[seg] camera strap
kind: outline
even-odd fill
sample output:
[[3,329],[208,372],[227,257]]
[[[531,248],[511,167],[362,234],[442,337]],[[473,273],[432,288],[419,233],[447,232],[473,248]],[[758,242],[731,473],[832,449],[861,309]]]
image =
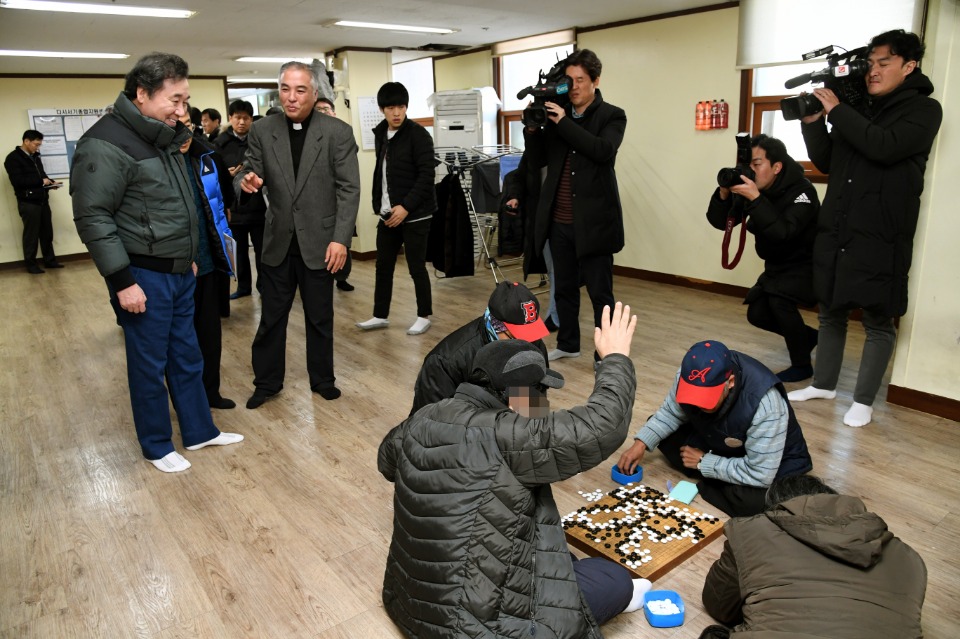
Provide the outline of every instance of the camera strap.
[[729,252],[730,242],[734,227],[736,222],[733,214],[727,216],[722,246],[722,251],[721,262],[724,269],[731,270],[735,268],[741,259],[744,250],[746,239],[746,227],[747,215],[744,210],[740,221],[741,229],[738,249],[732,261],[729,259]]

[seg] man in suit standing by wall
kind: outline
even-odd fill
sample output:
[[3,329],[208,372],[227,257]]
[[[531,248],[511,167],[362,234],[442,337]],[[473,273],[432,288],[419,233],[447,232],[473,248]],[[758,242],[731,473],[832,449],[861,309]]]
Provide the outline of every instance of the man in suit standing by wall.
[[344,266],[359,207],[360,182],[357,149],[351,126],[337,119],[314,113],[314,106],[318,98],[319,77],[309,65],[290,61],[280,68],[279,89],[283,115],[268,116],[251,127],[244,167],[235,177],[234,185],[239,198],[265,187],[268,204],[261,259],[262,309],[260,322],[252,347],[255,391],[246,404],[249,409],[257,408],[283,388],[286,330],[289,312],[299,287],[305,316],[307,363],[311,389],[329,401],[338,398],[333,365],[333,275]]
[[23,222],[23,242],[24,264],[30,274],[41,274],[45,271],[37,264],[36,255],[39,244],[46,268],[63,268],[56,257],[53,246],[53,237],[52,214],[49,204],[48,189],[59,188],[60,184],[49,178],[44,170],[39,151],[44,137],[42,133],[32,129],[24,132],[21,146],[16,148],[6,157],[4,165],[16,195],[19,213]]

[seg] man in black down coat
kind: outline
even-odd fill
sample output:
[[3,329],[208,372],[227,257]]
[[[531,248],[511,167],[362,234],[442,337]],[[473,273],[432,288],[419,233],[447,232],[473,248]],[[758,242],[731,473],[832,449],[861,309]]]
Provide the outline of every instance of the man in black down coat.
[[622,444],[631,418],[636,386],[635,370],[628,353],[637,318],[618,303],[612,313],[606,308],[595,346],[603,358],[597,369],[594,390],[585,405],[549,413],[544,390],[561,386],[564,378],[547,368],[541,352],[522,340],[496,341],[479,350],[470,383],[461,384],[455,396],[424,408],[388,433],[379,447],[378,470],[395,485],[393,535],[386,566],[382,596],[386,611],[406,636],[419,638],[532,637],[547,639],[600,639],[599,625],[624,610],[638,609],[637,594],[650,585],[645,579],[632,582],[624,567],[602,558],[572,560],[550,486],[600,464]]
[[559,322],[557,348],[549,353],[550,360],[580,356],[579,308],[581,283],[585,284],[594,309],[595,326],[599,326],[602,308],[613,304],[613,255],[624,247],[623,217],[614,165],[626,126],[626,116],[623,110],[604,101],[598,88],[602,66],[596,55],[586,48],[573,53],[566,61],[565,73],[571,78],[570,103],[564,108],[552,102],[545,102],[549,120],[544,129],[528,126],[524,127],[525,157],[531,171],[536,172],[545,166],[547,171],[537,208],[534,232],[534,248],[540,254],[548,238],[554,263],[556,281],[554,286]]
[[440,341],[425,357],[416,381],[412,415],[425,406],[453,396],[460,384],[467,381],[473,369],[474,357],[483,346],[494,341],[506,339],[520,339],[534,344],[546,357],[547,351],[541,339],[549,333],[540,315],[540,306],[536,296],[522,284],[502,281],[497,286],[489,299],[487,308],[483,315],[461,327]]
[[[943,117],[940,103],[929,97],[933,90],[932,82],[918,69],[925,48],[916,35],[898,30],[877,35],[868,46],[869,71],[866,76],[868,99],[862,113],[847,104],[841,104],[831,90],[820,87],[813,92],[823,105],[823,112],[802,118],[802,131],[810,159],[822,172],[829,173],[828,189],[820,214],[814,252],[814,287],[820,307],[819,345],[812,386],[789,393],[791,402],[819,398],[834,399],[841,366],[849,311],[861,307],[866,337],[852,405],[843,418],[850,427],[862,427],[872,420],[872,405],[893,352],[896,334],[893,319],[905,314],[907,306],[907,284],[927,158]],[[828,134],[823,115],[827,113],[832,127]]]
[[797,305],[811,306],[815,304],[812,285],[812,251],[820,202],[815,188],[804,176],[803,168],[789,156],[783,141],[761,134],[751,139],[753,179],[741,175],[742,183],[729,188],[718,187],[711,198],[706,217],[716,229],[725,230],[728,217],[738,226],[746,216],[746,228],[754,235],[757,254],[764,260],[764,271],[746,296],[748,322],[757,327],[778,334],[785,339],[792,366],[776,375],[783,382],[797,382],[812,376],[811,353],[817,342],[817,330],[806,325]]

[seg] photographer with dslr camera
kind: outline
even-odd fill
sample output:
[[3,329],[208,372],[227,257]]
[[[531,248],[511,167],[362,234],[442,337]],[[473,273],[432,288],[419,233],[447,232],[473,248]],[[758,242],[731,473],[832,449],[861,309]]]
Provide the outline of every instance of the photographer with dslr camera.
[[[834,91],[820,87],[812,92],[824,108],[818,113],[802,117],[802,132],[810,159],[819,170],[829,174],[828,188],[820,214],[814,249],[814,288],[819,304],[819,344],[812,386],[789,393],[790,400],[833,399],[841,368],[849,312],[860,307],[866,336],[854,394],[854,402],[843,418],[846,426],[863,427],[872,420],[872,405],[893,351],[895,336],[894,318],[904,315],[907,307],[907,281],[927,159],[942,119],[942,106],[930,96],[934,85],[918,68],[925,49],[918,36],[898,29],[875,36],[868,47],[869,70],[865,79],[868,98],[860,110],[839,101]],[[828,133],[825,121],[827,115],[832,127]]]
[[554,262],[556,281],[554,285],[559,321],[557,348],[549,353],[549,360],[580,356],[579,306],[581,282],[585,283],[594,309],[595,326],[599,327],[603,306],[613,307],[613,255],[624,247],[623,217],[614,167],[618,149],[624,137],[627,116],[623,110],[604,101],[598,88],[602,65],[593,51],[583,49],[573,53],[565,61],[565,75],[570,77],[569,104],[563,106],[553,101],[544,102],[547,121],[542,128],[527,120],[524,130],[525,147],[524,158],[529,171],[547,169],[535,217],[533,239],[535,252],[541,255],[548,238]]
[[754,235],[757,254],[764,262],[764,270],[743,301],[748,304],[747,319],[754,326],[784,337],[792,366],[776,374],[781,382],[796,382],[813,376],[810,354],[817,342],[817,330],[806,325],[797,305],[813,306],[815,302],[812,286],[812,250],[820,204],[815,188],[804,176],[803,168],[789,156],[781,140],[761,134],[749,140],[751,155],[748,174],[736,175],[736,185],[718,187],[711,198],[706,216],[711,225],[721,230],[746,222],[746,230]]

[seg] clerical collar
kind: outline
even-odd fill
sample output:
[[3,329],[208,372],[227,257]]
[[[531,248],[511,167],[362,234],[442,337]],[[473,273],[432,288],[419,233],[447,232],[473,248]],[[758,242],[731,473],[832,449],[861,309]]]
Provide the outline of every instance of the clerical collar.
[[305,130],[309,128],[310,123],[313,117],[313,112],[311,112],[303,122],[298,123],[291,120],[287,118],[288,127],[290,131],[300,132]]

